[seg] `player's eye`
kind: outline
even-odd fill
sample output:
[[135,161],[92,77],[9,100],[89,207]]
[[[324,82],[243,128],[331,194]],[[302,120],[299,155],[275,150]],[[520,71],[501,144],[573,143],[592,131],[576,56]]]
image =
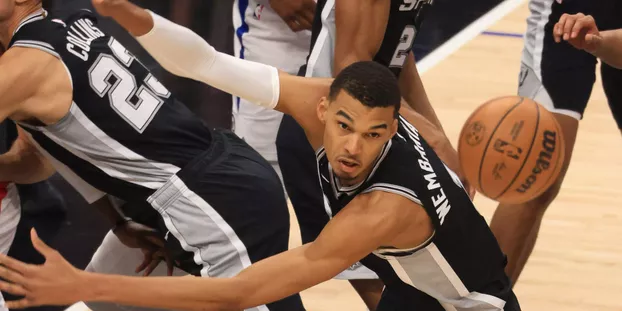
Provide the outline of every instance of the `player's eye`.
[[380,136],[380,134],[375,132],[372,132],[367,134],[369,136],[367,137],[374,138],[379,138]]
[[344,130],[348,130],[349,129],[348,125],[342,122],[338,122],[338,126],[342,129]]

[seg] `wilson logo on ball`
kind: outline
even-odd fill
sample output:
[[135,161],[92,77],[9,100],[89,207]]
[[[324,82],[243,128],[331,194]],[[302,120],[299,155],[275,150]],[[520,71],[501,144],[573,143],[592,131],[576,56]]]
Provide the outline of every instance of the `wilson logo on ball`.
[[544,170],[548,170],[550,167],[550,162],[552,158],[552,155],[555,151],[556,146],[557,138],[556,132],[546,130],[543,134],[542,148],[544,149],[539,155],[535,165],[532,169],[531,173],[526,179],[516,190],[518,192],[523,193],[529,190],[536,181],[538,177]]

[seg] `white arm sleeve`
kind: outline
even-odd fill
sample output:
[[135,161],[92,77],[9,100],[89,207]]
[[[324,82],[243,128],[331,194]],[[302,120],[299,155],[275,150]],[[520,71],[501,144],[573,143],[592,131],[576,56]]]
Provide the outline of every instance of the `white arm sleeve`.
[[278,70],[274,67],[237,58],[217,51],[198,35],[189,29],[174,23],[150,11],[155,25],[150,32],[137,38],[138,42],[158,61],[163,68],[176,75],[196,80],[207,84],[226,92],[250,101],[258,105],[273,109],[277,105],[279,97],[279,81]]

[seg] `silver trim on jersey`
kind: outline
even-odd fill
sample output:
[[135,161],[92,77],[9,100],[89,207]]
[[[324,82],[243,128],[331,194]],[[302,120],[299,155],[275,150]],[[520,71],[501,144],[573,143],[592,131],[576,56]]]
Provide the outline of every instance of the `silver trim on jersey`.
[[427,240],[415,247],[407,249],[402,249],[391,247],[379,247],[373,254],[383,259],[387,259],[387,257],[398,257],[409,256],[426,247],[432,242],[436,234],[436,229]]
[[124,146],[103,131],[86,116],[74,102],[70,107],[68,114],[55,124],[42,127],[24,125],[41,132],[57,144],[78,157],[88,162],[112,177],[151,189],[157,189],[167,182],[169,178],[181,169],[171,164],[158,162],[147,159]]
[[[58,160],[50,154],[42,147],[38,143],[31,135],[30,133],[26,133],[29,140],[37,149],[42,154],[47,158],[59,174],[61,176],[90,204],[96,202],[107,194],[94,187],[84,180],[63,163]],[[19,123],[19,126],[37,130],[35,127],[25,124]]]
[[61,59],[61,57],[54,49],[51,45],[44,42],[39,41],[27,40],[20,40],[13,43],[12,47],[21,47],[38,49],[54,56],[59,59]]
[[360,193],[368,193],[374,191],[383,191],[403,196],[404,197],[419,205],[422,205],[422,202],[418,198],[418,197],[414,191],[405,187],[393,184],[385,183],[375,183],[370,186]]
[[[322,26],[310,53],[306,68],[305,77],[332,77],[332,70],[329,72],[322,72],[320,73],[316,72],[318,63],[324,60],[329,62],[329,68],[332,68],[334,50],[333,44],[334,40],[330,35],[329,23],[328,19],[334,8],[335,0],[327,0],[321,13],[321,22]],[[330,26],[335,27],[334,23],[331,23]],[[331,46],[326,47],[325,44],[330,44]]]
[[506,303],[504,300],[494,296],[473,291],[469,291],[465,285],[440,251],[433,241],[428,245],[420,250],[410,255],[398,257],[388,256],[384,256],[395,272],[402,281],[412,286],[438,300],[441,305],[447,310],[494,311],[502,311]]
[[13,35],[14,35],[25,25],[32,22],[44,19],[47,15],[47,11],[44,9],[40,9],[35,12],[29,15],[20,22],[15,30],[14,29]]

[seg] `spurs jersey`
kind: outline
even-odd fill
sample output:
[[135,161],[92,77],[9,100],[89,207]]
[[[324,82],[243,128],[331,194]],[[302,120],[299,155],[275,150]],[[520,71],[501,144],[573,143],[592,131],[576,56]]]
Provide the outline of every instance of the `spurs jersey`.
[[58,123],[46,126],[37,121],[19,122],[20,126],[28,131],[34,144],[48,157],[62,175],[91,203],[107,193],[127,201],[143,201],[156,189],[160,188],[177,172],[210,145],[211,131],[181,103],[130,53],[115,39],[103,33],[97,26],[95,15],[87,10],[78,11],[64,20],[54,19],[41,10],[23,20],[16,30],[9,46],[38,49],[57,57],[65,65],[73,87],[73,101],[69,111]]
[[[373,60],[389,67],[398,77],[412,47],[413,42],[419,29],[426,11],[432,4],[434,0],[391,0],[389,17],[382,43]],[[315,14],[311,43],[312,49],[306,65],[301,68],[300,74],[309,77],[332,77],[334,56],[334,50],[336,34],[335,15],[335,0],[318,0],[316,9],[319,14]]]
[[438,301],[442,306],[454,306],[445,310],[502,310],[511,292],[509,281],[504,272],[506,260],[484,218],[478,213],[461,184],[456,174],[446,167],[420,135],[416,128],[400,116],[398,132],[383,148],[376,160],[369,176],[359,184],[352,186],[342,186],[334,175],[323,148],[318,149],[317,158],[321,184],[334,216],[356,196],[378,190],[402,196],[423,207],[432,220],[435,232],[424,244],[412,249],[398,249],[388,246],[379,248],[361,261],[366,266],[376,272],[389,288],[406,288],[402,292],[406,299],[422,292]]

